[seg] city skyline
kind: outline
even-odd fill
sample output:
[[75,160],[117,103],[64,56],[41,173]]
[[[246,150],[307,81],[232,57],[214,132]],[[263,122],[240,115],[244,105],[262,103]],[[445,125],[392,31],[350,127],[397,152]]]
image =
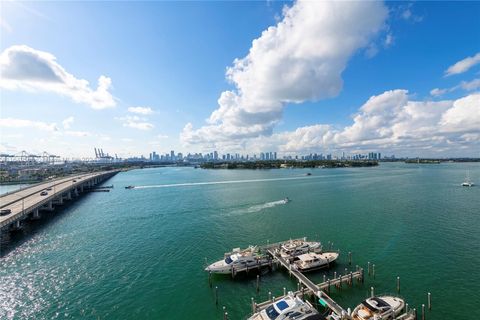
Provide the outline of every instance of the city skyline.
[[373,152],[401,157],[480,157],[480,24],[476,16],[480,9],[480,3],[356,2],[266,2],[239,3],[109,3],[99,2],[77,3],[31,3],[1,2],[0,29],[2,40],[0,47],[1,94],[0,135],[0,153],[17,154],[24,150],[39,154],[45,151],[68,158],[92,157],[94,147],[99,146],[123,158],[178,150],[201,153],[217,150],[227,153],[258,154],[267,150],[282,156],[316,153],[321,154],[362,154]]

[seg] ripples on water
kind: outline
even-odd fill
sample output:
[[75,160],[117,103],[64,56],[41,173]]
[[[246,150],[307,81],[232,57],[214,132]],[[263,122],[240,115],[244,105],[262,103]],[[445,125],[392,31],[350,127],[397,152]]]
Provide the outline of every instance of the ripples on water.
[[[250,310],[250,296],[258,301],[266,299],[269,291],[279,294],[283,287],[293,290],[297,286],[284,272],[262,274],[260,293],[255,292],[255,277],[243,277],[233,281],[227,277],[214,277],[214,285],[219,286],[220,300],[217,308],[203,266],[206,257],[209,261],[221,258],[224,252],[234,248],[304,236],[316,237],[323,242],[332,241],[344,252],[354,251],[354,264],[365,265],[368,260],[377,264],[377,279],[367,279],[367,284],[331,293],[344,306],[353,307],[366,296],[371,285],[380,293],[394,291],[396,275],[402,277],[402,294],[412,306],[419,307],[424,301],[427,290],[432,292],[434,309],[427,319],[480,319],[477,306],[480,296],[475,279],[480,278],[480,218],[477,211],[480,206],[480,187],[467,189],[459,187],[468,165],[472,179],[480,183],[480,167],[476,164],[407,165],[403,164],[382,164],[379,168],[294,170],[196,170],[189,168],[165,168],[138,170],[119,174],[105,183],[116,185],[112,192],[88,194],[56,213],[54,219],[45,219],[31,227],[26,236],[14,236],[1,246],[11,246],[0,260],[0,319],[221,319],[222,306],[226,306],[232,319],[245,319]],[[341,256],[338,264],[333,271],[342,272],[347,265]],[[126,185],[144,186],[133,190],[123,189]],[[322,272],[309,276],[320,282]],[[286,195],[294,201],[287,204],[282,200]],[[311,170],[312,176],[303,176]]]

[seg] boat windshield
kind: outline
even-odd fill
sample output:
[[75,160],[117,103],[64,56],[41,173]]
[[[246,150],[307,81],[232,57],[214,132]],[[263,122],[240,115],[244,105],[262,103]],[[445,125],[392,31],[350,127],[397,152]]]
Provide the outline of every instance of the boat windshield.
[[232,263],[233,261],[229,255],[226,259],[225,257],[225,263],[228,264]]
[[279,315],[279,313],[274,309],[273,305],[270,306],[266,308],[266,313],[268,317],[272,320],[276,319]]
[[386,307],[390,307],[391,306],[381,299],[376,297],[374,297],[367,300],[365,300],[363,304],[368,308],[374,312],[382,309]]
[[284,301],[282,300],[280,301],[276,304],[276,305],[278,309],[282,311],[287,308],[288,308],[288,304]]

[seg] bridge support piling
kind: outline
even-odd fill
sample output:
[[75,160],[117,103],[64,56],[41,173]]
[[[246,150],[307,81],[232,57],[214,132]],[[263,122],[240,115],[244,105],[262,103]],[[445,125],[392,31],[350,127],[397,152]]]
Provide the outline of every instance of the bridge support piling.
[[34,209],[33,213],[33,217],[31,218],[36,219],[40,219],[40,215],[38,207],[37,209]]

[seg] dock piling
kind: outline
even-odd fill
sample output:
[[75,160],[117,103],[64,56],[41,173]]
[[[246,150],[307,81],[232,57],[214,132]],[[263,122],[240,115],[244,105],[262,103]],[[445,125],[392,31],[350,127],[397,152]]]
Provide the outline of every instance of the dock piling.
[[351,252],[348,252],[349,265],[351,265],[352,261],[352,256]]
[[432,309],[431,302],[431,294],[432,293],[428,292],[427,297],[428,309],[430,310]]
[[213,272],[209,271],[209,278],[208,279],[209,283],[209,287],[212,288],[212,273]]
[[400,278],[401,277],[397,276],[397,292],[400,293]]
[[257,294],[259,291],[259,281],[260,277],[261,276],[257,275],[256,280],[256,288]]
[[425,320],[425,304],[422,304],[422,320]]
[[251,297],[251,302],[252,310],[252,314],[254,314],[256,310],[255,309],[255,302],[253,297]]
[[373,264],[372,267],[372,274],[374,280],[375,278],[375,264]]
[[286,293],[286,289],[287,288],[283,287],[283,294],[285,297]]
[[370,262],[367,263],[368,272],[368,276],[370,276],[371,272],[370,274]]
[[218,286],[215,286],[215,304],[218,305]]
[[269,291],[268,296],[268,300],[270,301],[272,297],[272,295],[271,291]]
[[374,297],[374,287],[371,287],[371,297]]

